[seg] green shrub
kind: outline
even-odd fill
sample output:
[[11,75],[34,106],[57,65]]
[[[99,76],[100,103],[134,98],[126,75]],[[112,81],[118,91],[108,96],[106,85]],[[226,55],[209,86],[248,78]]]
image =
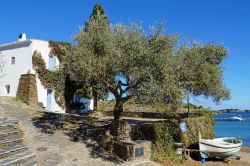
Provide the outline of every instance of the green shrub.
[[201,116],[203,117],[198,117],[186,118],[184,121],[186,122],[188,130],[187,131],[185,134],[182,134],[182,139],[181,137],[182,143],[183,143],[185,148],[187,148],[198,143],[199,137],[198,139],[199,131],[201,134],[203,139],[210,139],[214,138],[214,130],[212,124],[212,120],[210,116]]
[[170,126],[169,126],[165,123],[156,123],[154,126],[156,140],[155,141],[153,144],[152,148],[152,152],[151,159],[155,161],[164,165],[178,165],[181,163],[181,159],[177,156],[174,147],[174,143],[175,141],[172,133],[173,131]]
[[[214,138],[214,132],[212,124],[212,120],[210,115],[204,112],[204,115],[190,118],[182,119],[176,119],[174,118],[170,120],[162,122],[152,123],[148,123],[141,126],[133,126],[132,130],[131,135],[132,140],[148,140],[152,141],[152,152],[151,159],[155,161],[164,165],[177,165],[181,163],[181,159],[177,157],[174,147],[174,142],[182,142],[185,149],[193,145],[197,145],[198,141],[198,133],[201,132],[203,138],[208,139]],[[186,122],[188,131],[182,134],[179,128],[180,121]]]
[[174,143],[176,142],[180,142],[180,131],[178,126],[179,122],[175,119],[171,119],[171,120],[163,122],[151,123],[145,124],[141,126],[135,126],[132,128],[131,137],[132,140],[148,140],[152,141],[152,152],[151,159],[155,161],[164,165],[171,163],[173,164],[171,165],[177,165],[181,163],[181,159],[177,157],[174,147]]

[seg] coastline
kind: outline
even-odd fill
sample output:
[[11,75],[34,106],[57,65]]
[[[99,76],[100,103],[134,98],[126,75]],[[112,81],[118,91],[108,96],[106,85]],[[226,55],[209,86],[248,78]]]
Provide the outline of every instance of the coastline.
[[232,109],[221,109],[223,110],[218,110],[218,112],[225,113],[250,113],[250,110],[246,110]]
[[210,110],[213,115],[220,115],[224,113],[250,113],[250,110],[245,110],[231,109],[224,109],[222,110]]

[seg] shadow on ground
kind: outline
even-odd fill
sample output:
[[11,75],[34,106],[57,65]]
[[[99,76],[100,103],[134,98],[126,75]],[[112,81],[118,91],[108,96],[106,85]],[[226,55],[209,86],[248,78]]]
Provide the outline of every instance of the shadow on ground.
[[44,113],[40,116],[36,117],[32,119],[33,123],[33,125],[41,130],[41,132],[49,134],[54,134],[57,130],[61,130],[62,131],[68,136],[69,136],[70,140],[74,142],[81,142],[85,143],[90,150],[91,157],[96,158],[100,157],[106,160],[117,163],[122,163],[122,160],[118,159],[118,158],[111,154],[109,154],[98,145],[102,138],[105,134],[110,128],[111,121],[109,120],[100,120],[100,119],[88,116],[69,116],[71,115],[66,116],[62,114],[46,113]]

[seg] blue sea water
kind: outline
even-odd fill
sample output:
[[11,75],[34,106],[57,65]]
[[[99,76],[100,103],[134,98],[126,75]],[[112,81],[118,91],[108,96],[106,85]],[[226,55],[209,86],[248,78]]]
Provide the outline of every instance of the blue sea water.
[[[215,136],[218,137],[234,137],[241,138],[243,141],[243,146],[247,146],[250,147],[250,113],[224,113],[220,115],[214,115],[213,117],[215,118],[216,122],[216,123],[214,126],[215,132]],[[237,116],[240,115],[244,118],[249,118],[249,120],[239,121],[224,121],[218,120],[216,119],[222,118],[226,118],[236,116]]]

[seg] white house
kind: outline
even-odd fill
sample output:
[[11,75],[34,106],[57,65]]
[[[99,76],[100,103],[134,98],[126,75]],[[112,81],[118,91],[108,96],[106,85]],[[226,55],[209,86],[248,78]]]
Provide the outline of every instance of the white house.
[[[49,43],[48,41],[32,39],[26,39],[26,34],[20,34],[18,41],[11,43],[4,44],[0,45],[0,55],[4,64],[3,70],[4,76],[0,78],[0,96],[7,96],[14,97],[16,96],[19,83],[19,79],[22,74],[30,73],[35,74],[35,71],[32,66],[32,56],[35,50],[41,53],[41,55],[46,63],[47,69],[52,70],[59,65],[58,59],[54,56],[50,56],[50,52],[51,48],[49,47]],[[54,89],[46,89],[41,83],[41,82],[36,75],[37,92],[38,102],[44,106],[46,110],[54,112],[64,113],[66,111],[59,107],[55,101],[54,94]],[[85,102],[89,105],[85,105],[85,109],[83,112],[93,109],[93,102],[92,101],[88,102]]]

